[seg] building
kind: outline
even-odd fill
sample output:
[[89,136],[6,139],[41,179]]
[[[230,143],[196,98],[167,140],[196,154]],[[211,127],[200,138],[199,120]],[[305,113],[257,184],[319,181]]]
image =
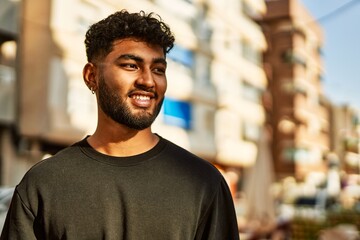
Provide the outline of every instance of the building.
[[264,63],[269,82],[269,91],[272,97],[272,107],[269,113],[269,121],[272,127],[273,135],[273,152],[274,166],[278,178],[294,175],[301,179],[310,171],[323,171],[325,157],[330,150],[329,123],[330,118],[329,114],[330,104],[324,96],[322,89],[322,79],[323,69],[321,57],[321,48],[323,44],[323,33],[319,25],[297,0],[280,0],[278,1],[266,1],[267,13],[260,22],[268,43],[268,48],[264,56]]
[[255,162],[257,154],[257,146],[256,144],[259,139],[262,128],[265,122],[265,113],[261,100],[267,86],[267,81],[262,64],[262,54],[266,48],[266,42],[260,27],[253,19],[254,16],[260,16],[264,14],[266,10],[265,5],[262,1],[227,1],[223,2],[213,1],[209,1],[209,19],[213,27],[213,34],[211,40],[213,57],[213,61],[211,70],[212,76],[212,80],[216,87],[218,95],[218,110],[216,114],[216,128],[217,162],[225,166],[242,167],[249,167]]
[[332,139],[331,143],[333,151],[337,157],[337,163],[342,170],[349,174],[359,174],[360,170],[360,151],[359,147],[360,139],[360,113],[358,109],[345,105],[341,106],[337,106],[333,105],[331,113],[331,131]]
[[10,159],[14,159],[14,152],[12,151],[13,141],[14,143],[12,136],[13,126],[16,121],[17,84],[16,77],[17,66],[16,62],[17,48],[17,44],[19,33],[19,26],[18,22],[19,12],[19,3],[14,1],[0,1],[1,6],[0,23],[0,154],[0,171],[1,183],[10,175],[5,176],[9,166]]

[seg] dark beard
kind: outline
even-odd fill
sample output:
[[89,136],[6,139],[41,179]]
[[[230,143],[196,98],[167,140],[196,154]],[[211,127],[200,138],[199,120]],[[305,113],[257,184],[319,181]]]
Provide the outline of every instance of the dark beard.
[[105,82],[104,76],[100,76],[99,83],[99,105],[104,113],[112,119],[118,123],[126,126],[130,128],[138,130],[142,130],[150,127],[155,120],[159,113],[164,99],[161,100],[152,113],[150,113],[145,110],[144,109],[141,113],[135,114],[132,113],[130,108],[126,104],[120,97],[119,94],[111,90]]

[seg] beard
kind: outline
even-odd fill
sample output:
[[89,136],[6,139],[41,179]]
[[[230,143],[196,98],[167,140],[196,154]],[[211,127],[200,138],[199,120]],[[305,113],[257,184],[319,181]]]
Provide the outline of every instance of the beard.
[[130,128],[138,130],[142,130],[150,127],[155,120],[159,113],[163,102],[164,98],[156,105],[154,110],[151,113],[144,109],[141,109],[139,113],[135,113],[131,111],[130,107],[120,96],[117,92],[113,90],[106,84],[103,76],[100,76],[99,83],[99,105],[103,112],[113,120],[118,123],[126,126]]

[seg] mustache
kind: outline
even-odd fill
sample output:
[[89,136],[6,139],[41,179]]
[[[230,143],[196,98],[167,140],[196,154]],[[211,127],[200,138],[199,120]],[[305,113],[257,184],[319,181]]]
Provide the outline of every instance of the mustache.
[[158,93],[152,88],[142,87],[137,87],[133,89],[128,92],[128,95],[130,95],[138,93],[149,93],[155,96],[156,97],[158,97]]

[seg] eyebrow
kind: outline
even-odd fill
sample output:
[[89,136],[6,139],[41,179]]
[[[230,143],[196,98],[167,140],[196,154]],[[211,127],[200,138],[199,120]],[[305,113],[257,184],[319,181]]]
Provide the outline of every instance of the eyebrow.
[[[142,57],[131,54],[124,54],[120,55],[117,59],[120,59],[133,60],[137,62],[142,63],[144,62],[144,59]],[[153,58],[153,63],[160,63],[166,65],[167,65],[167,62],[165,58],[160,57],[158,58]]]

